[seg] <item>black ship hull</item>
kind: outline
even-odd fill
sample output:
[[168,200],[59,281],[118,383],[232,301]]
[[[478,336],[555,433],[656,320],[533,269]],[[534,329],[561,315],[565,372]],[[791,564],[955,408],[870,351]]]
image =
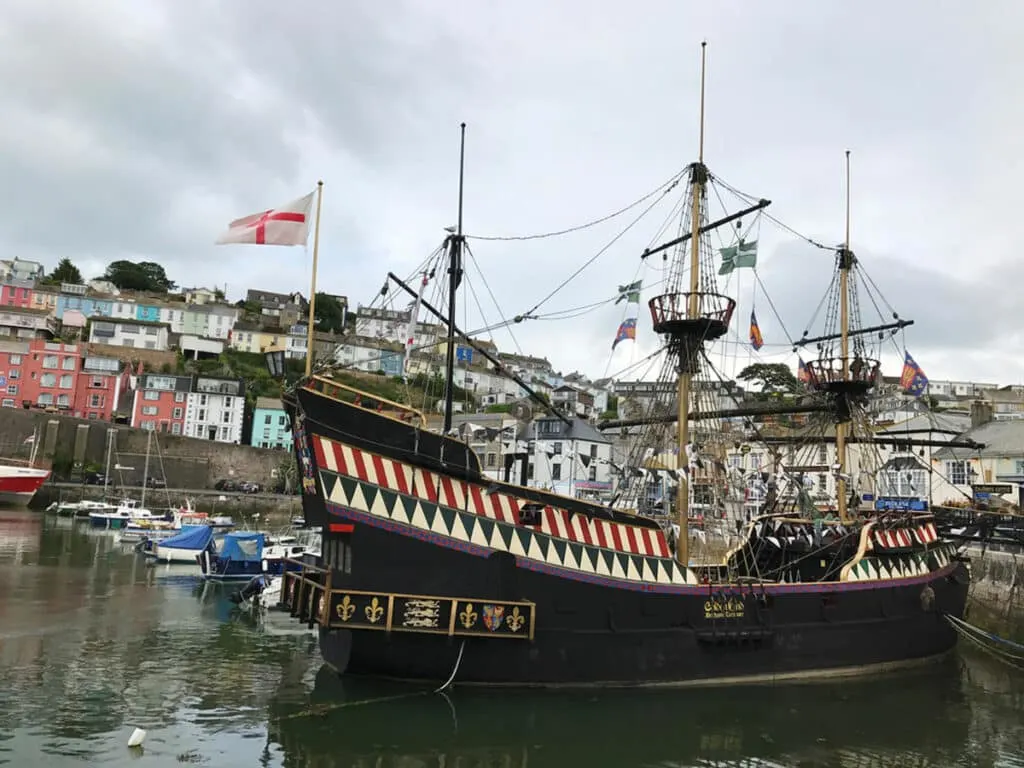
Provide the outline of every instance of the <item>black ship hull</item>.
[[[340,672],[413,680],[519,686],[674,686],[785,680],[874,673],[935,658],[953,649],[957,636],[944,615],[963,616],[970,580],[968,567],[947,541],[929,539],[922,528],[886,532],[878,541],[894,549],[869,553],[873,539],[866,533],[843,579],[724,580],[725,569],[700,572],[677,567],[652,524],[600,508],[488,480],[465,445],[313,391],[299,390],[292,406],[296,415],[296,445],[305,480],[304,506],[307,520],[324,526],[323,575],[285,586],[295,615],[319,624],[323,658]],[[535,504],[539,518],[522,517]],[[520,509],[510,520],[509,506]]]

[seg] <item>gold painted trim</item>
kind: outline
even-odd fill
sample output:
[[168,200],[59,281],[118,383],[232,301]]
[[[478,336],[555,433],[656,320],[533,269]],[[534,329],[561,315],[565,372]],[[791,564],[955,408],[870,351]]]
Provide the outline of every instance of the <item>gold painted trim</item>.
[[870,543],[870,537],[876,523],[873,521],[864,524],[861,531],[860,542],[855,556],[841,569],[839,581],[846,582],[850,580],[849,575],[853,568],[857,566],[864,557]]
[[[396,402],[375,394],[333,380],[319,375],[314,375],[311,383],[304,384],[303,389],[311,393],[342,404],[351,406],[365,412],[375,414],[407,426],[417,426],[425,429],[428,421],[422,412],[409,406]],[[387,412],[364,407],[360,404],[345,401],[311,385],[317,382],[328,387],[333,387],[391,406],[393,410],[407,413],[419,420],[418,425],[391,415]]]

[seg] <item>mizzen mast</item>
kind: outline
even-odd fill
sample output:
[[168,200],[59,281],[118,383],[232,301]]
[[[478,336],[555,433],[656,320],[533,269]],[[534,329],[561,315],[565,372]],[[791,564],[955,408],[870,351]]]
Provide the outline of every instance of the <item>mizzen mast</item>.
[[[843,382],[848,382],[850,375],[849,342],[849,278],[854,259],[850,244],[850,215],[851,205],[850,182],[850,150],[845,150],[846,176],[845,231],[844,242],[839,254],[840,286],[840,350]],[[837,506],[841,521],[845,523],[849,519],[846,480],[847,463],[846,448],[846,433],[849,422],[844,420],[836,424],[836,446],[838,470],[837,475]]]

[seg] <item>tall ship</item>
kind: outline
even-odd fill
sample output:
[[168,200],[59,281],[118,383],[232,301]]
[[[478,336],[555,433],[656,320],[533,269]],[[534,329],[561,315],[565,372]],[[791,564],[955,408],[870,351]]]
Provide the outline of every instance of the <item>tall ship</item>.
[[[318,628],[323,659],[338,672],[413,680],[513,686],[676,686],[787,680],[871,673],[935,659],[952,650],[958,637],[947,617],[962,618],[970,583],[969,564],[953,543],[939,536],[929,510],[877,510],[872,504],[875,471],[866,459],[876,452],[865,413],[881,369],[867,342],[907,323],[858,328],[857,259],[850,246],[848,213],[845,242],[831,250],[835,270],[826,305],[835,325],[817,338],[805,334],[799,345],[817,354],[801,365],[802,394],[798,398],[729,407],[707,396],[719,374],[710,352],[735,322],[736,300],[723,292],[711,237],[764,210],[770,202],[752,198],[744,209],[712,221],[708,205],[715,178],[703,159],[704,88],[702,48],[700,153],[676,181],[683,194],[678,236],[643,253],[646,260],[657,253],[665,265],[658,295],[648,301],[653,329],[663,340],[663,378],[670,396],[635,419],[602,425],[617,431],[637,427],[637,443],[611,502],[579,498],[528,485],[528,460],[506,462],[503,473],[486,472],[473,448],[453,432],[455,343],[466,345],[522,386],[547,414],[537,429],[568,435],[586,427],[550,404],[457,325],[457,297],[464,270],[461,169],[458,225],[450,230],[433,271],[447,275],[447,314],[394,274],[388,278],[414,301],[412,326],[421,307],[445,323],[442,425],[431,429],[423,412],[344,383],[328,364],[313,370],[286,391],[307,524],[322,526],[322,556],[284,577],[283,598],[293,616]],[[697,526],[714,518],[736,527],[730,548],[713,558],[690,558]],[[741,476],[723,458],[726,444],[763,444],[777,459]],[[806,480],[811,473],[831,479],[813,493]],[[787,420],[794,427],[782,435],[766,422]],[[751,483],[767,489],[750,503]]]

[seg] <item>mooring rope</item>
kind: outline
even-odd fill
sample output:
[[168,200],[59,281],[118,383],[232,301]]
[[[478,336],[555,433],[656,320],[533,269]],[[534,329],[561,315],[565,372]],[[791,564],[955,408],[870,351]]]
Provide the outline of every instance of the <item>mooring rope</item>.
[[399,694],[369,698],[360,700],[332,703],[327,703],[310,707],[300,711],[279,717],[277,720],[282,721],[290,720],[308,716],[320,716],[335,710],[413,698],[431,694],[444,694],[454,681],[462,661],[465,645],[465,639],[461,642],[458,655],[449,678],[438,688],[431,690],[420,690]]
[[1015,642],[970,624],[954,616],[946,614],[945,617],[950,624],[961,637],[966,639],[972,644],[993,657],[1018,669],[1024,669],[1024,653],[1015,653],[997,646],[1002,646],[1024,652],[1024,645]]

